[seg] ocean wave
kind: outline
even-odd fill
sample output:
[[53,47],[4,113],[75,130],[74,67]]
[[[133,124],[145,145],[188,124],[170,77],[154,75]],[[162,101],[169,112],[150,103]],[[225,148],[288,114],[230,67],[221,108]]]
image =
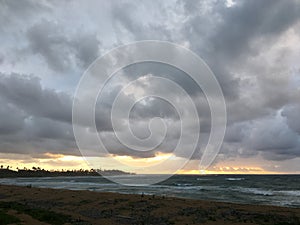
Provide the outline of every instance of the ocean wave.
[[226,180],[231,181],[238,181],[245,180],[245,178],[226,178]]
[[204,178],[198,178],[195,180],[200,181],[208,181],[212,179]]
[[179,189],[183,191],[185,190],[189,190],[206,191],[223,191],[224,189],[222,187],[218,186],[201,186],[197,185],[195,186],[169,186],[170,189]]
[[274,195],[274,192],[269,190],[267,190],[256,188],[246,188],[241,187],[237,188],[233,188],[234,191],[238,191],[240,192],[252,194],[259,195],[270,196]]
[[284,195],[295,196],[300,197],[300,190],[291,190],[287,191],[278,191],[276,192]]
[[[285,177],[278,176],[277,181],[273,183],[272,177],[267,176],[263,179],[255,176],[237,176],[199,177],[186,176],[179,179],[177,177],[171,178],[167,182],[148,186],[124,186],[110,182],[100,177],[74,177],[36,178],[4,178],[0,179],[0,184],[7,184],[23,186],[32,185],[32,187],[42,187],[59,189],[82,190],[87,190],[99,192],[113,192],[131,194],[139,194],[144,193],[145,195],[152,194],[160,196],[164,195],[169,196],[183,197],[197,199],[206,199],[230,202],[247,203],[257,202],[259,204],[282,205],[290,207],[300,207],[300,191],[297,185],[297,180],[293,181],[290,186],[281,185],[276,187],[278,180],[282,179],[282,182],[286,182]],[[200,180],[211,180],[205,182]],[[248,182],[243,182],[244,178]]]
[[185,187],[189,186],[193,186],[193,184],[189,183],[174,183],[175,186],[181,186]]

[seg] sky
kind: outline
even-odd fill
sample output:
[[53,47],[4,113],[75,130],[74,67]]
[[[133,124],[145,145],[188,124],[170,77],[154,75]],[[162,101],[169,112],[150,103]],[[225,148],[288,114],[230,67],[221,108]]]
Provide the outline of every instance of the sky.
[[[227,126],[224,141],[219,153],[213,163],[205,172],[210,173],[300,173],[300,34],[300,0],[230,1],[212,0],[120,1],[60,1],[0,0],[0,7],[0,164],[14,168],[38,166],[48,169],[60,169],[89,168],[77,147],[72,128],[72,106],[74,94],[79,81],[84,72],[93,61],[113,48],[136,41],[149,40],[169,41],[188,48],[200,56],[207,64],[215,75],[223,91],[227,110]],[[124,104],[138,92],[163,91],[164,87],[158,83],[151,82],[152,76],[161,76],[172,80],[180,85],[189,95],[196,105],[201,127],[200,138],[195,152],[187,165],[177,173],[199,173],[199,162],[201,158],[203,146],[207,143],[211,125],[210,111],[204,94],[185,73],[171,66],[152,62],[146,62],[129,66],[116,73],[105,88],[101,99],[96,103],[96,123],[98,132],[110,154],[97,156],[97,151],[90,146],[91,157],[99,157],[99,168],[115,169],[114,159],[124,163],[116,169],[128,170],[128,164],[134,164],[138,168],[132,172],[153,173],[170,173],[172,165],[164,165],[153,171],[146,166],[172,156],[176,165],[189,156],[182,154],[177,155],[172,153],[180,134],[180,118],[174,107],[161,99],[146,98],[132,109],[130,117],[132,132],[142,139],[150,135],[147,126],[152,117],[161,117],[166,121],[168,132],[162,144],[153,150],[145,152],[131,150],[116,139],[110,118],[112,104],[118,93],[125,85],[134,80],[140,78],[131,91],[124,93]],[[82,135],[90,135],[91,130],[82,124]],[[197,129],[191,120],[188,128],[191,134]],[[175,95],[170,91],[166,91],[165,95]]]

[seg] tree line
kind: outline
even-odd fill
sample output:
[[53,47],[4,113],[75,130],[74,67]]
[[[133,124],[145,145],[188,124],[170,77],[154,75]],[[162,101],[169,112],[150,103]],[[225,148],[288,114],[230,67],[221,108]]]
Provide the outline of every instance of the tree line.
[[33,167],[29,169],[25,167],[21,169],[17,167],[17,170],[12,170],[10,166],[9,166],[4,167],[2,164],[0,167],[0,178],[19,177],[45,177],[66,176],[98,176],[105,175],[103,176],[116,175],[123,175],[132,174],[134,173],[130,173],[115,169],[113,170],[92,169],[88,170],[86,169],[82,169],[64,170],[65,169],[57,170],[46,170],[39,167]]

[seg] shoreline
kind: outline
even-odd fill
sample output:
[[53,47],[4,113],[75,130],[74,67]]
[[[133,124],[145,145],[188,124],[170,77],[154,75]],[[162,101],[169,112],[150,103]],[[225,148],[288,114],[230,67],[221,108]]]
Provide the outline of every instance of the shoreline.
[[[255,204],[239,202],[234,202],[211,199],[200,199],[186,196],[186,197],[181,196],[165,195],[166,194],[157,195],[146,192],[143,192],[143,195],[147,197],[148,196],[152,197],[154,195],[159,198],[170,198],[188,200],[186,201],[193,200],[191,201],[209,202],[207,203],[213,202],[217,204],[220,203],[237,205],[246,206],[251,206],[255,205],[263,207],[274,207],[292,209],[299,209],[300,211],[300,205],[299,207],[295,206],[283,205],[261,204]],[[1,190],[1,186],[8,186],[26,188],[40,189],[55,190],[62,190],[80,192],[88,192],[104,194],[118,194],[127,196],[141,196],[141,194],[131,193],[124,193],[126,192],[121,193],[117,191],[99,191],[95,189],[75,189],[61,188],[47,187],[43,187],[28,185],[24,185],[4,184],[0,184],[0,188]],[[0,200],[1,202],[1,197]]]
[[292,208],[276,206],[240,204],[182,198],[145,195],[123,194],[108,192],[97,192],[85,190],[74,190],[42,188],[6,185],[0,185],[0,219],[2,214],[17,218],[19,222],[14,224],[79,224],[83,225],[94,224],[180,224],[252,224],[272,225],[289,224],[293,225],[300,224],[300,208]]
[[[193,199],[241,204],[264,205],[294,208],[300,208],[299,195],[299,186],[298,184],[299,176],[280,176],[275,179],[265,176],[261,178],[257,176],[253,177],[236,175],[230,176],[225,175],[202,177],[191,175],[181,177],[177,174],[165,182],[145,188],[136,186],[120,186],[102,177],[89,176],[59,177],[45,177],[35,178],[31,177],[21,178],[6,178],[0,179],[0,185],[12,185],[23,186],[32,185],[32,187],[74,190],[87,190],[99,192],[106,192],[129,194],[139,194],[143,193],[146,195],[164,195],[170,197],[189,199]],[[282,182],[289,182],[289,186],[282,186]],[[121,179],[125,178],[132,175],[123,176],[122,174]]]

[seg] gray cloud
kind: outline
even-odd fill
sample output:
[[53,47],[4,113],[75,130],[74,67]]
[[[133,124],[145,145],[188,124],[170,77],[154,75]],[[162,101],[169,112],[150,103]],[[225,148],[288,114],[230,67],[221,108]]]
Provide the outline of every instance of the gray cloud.
[[0,74],[0,91],[1,97],[22,110],[26,111],[30,115],[39,116],[61,121],[71,122],[71,113],[72,101],[70,96],[62,92],[57,91],[49,89],[43,89],[39,79],[35,77],[31,76],[22,75],[13,73],[9,75]]
[[278,38],[278,34],[284,31],[293,25],[300,17],[299,13],[300,7],[297,1],[283,2],[279,0],[268,0],[263,2],[253,1],[240,1],[233,7],[229,9],[223,6],[221,10],[222,21],[219,27],[213,35],[212,41],[214,48],[210,50],[221,52],[225,57],[234,58],[246,53],[254,54],[260,51],[259,46],[252,45],[256,38],[265,38],[269,41],[275,38]]
[[0,134],[4,135],[8,135],[13,134],[22,129],[24,125],[24,118],[25,116],[23,112],[13,105],[0,98],[0,106],[1,104],[0,113]]
[[268,150],[282,149],[284,150],[291,149],[297,146],[298,142],[297,139],[299,138],[297,134],[290,130],[284,122],[280,121],[280,118],[275,119],[269,119],[266,121],[261,121],[257,123],[251,131],[250,136],[248,140],[250,145],[255,149],[263,151]]
[[97,38],[95,33],[93,34],[76,32],[72,37],[68,37],[67,31],[56,23],[44,20],[29,28],[27,32],[28,39],[29,43],[28,49],[34,53],[39,55],[43,57],[50,68],[56,71],[64,71],[72,69],[77,63],[83,67],[87,67],[92,61],[96,59],[99,53],[99,45],[100,43]]
[[[298,117],[300,111],[299,94],[299,69],[297,63],[300,50],[297,45],[300,40],[299,28],[300,6],[299,1],[268,0],[264,1],[237,1],[233,7],[227,7],[224,1],[165,1],[160,4],[147,1],[129,1],[102,3],[91,1],[86,4],[61,1],[54,4],[50,2],[16,1],[1,1],[0,14],[0,29],[3,33],[0,38],[3,47],[0,52],[0,152],[26,153],[36,155],[49,151],[55,153],[78,154],[71,128],[71,111],[76,79],[94,59],[109,49],[122,43],[147,39],[167,40],[188,46],[205,60],[215,74],[225,95],[228,113],[228,128],[219,158],[252,157],[259,155],[270,161],[282,161],[299,158],[300,146],[299,142],[300,128]],[[159,152],[171,152],[178,138],[178,115],[174,109],[163,101],[156,99],[147,99],[144,104],[138,103],[131,113],[132,130],[141,136],[147,136],[149,131],[146,126],[152,117],[161,116],[170,122],[169,133],[164,143],[153,151],[148,153],[134,152],[120,144],[114,135],[110,120],[111,105],[118,92],[127,83],[141,76],[154,75],[172,79],[187,91],[196,104],[201,122],[201,140],[198,147],[205,146],[210,128],[210,113],[208,105],[201,90],[182,72],[172,67],[155,63],[145,63],[124,68],[111,82],[104,91],[101,101],[97,102],[96,115],[96,125],[108,147],[115,155],[130,155],[136,157],[150,157]],[[164,92],[164,86],[157,84],[153,90]],[[140,82],[136,89],[141,88],[151,84]],[[201,151],[197,151],[193,158],[201,158]],[[189,130],[194,133],[195,127],[190,125]],[[290,73],[296,67],[296,72]],[[175,93],[163,93],[171,95]],[[129,98],[133,96],[123,96]]]
[[284,108],[282,112],[282,116],[286,117],[288,126],[294,131],[297,132],[300,136],[300,122],[299,118],[300,108],[300,104],[297,105],[289,106],[288,106]]
[[71,98],[67,94],[48,89],[42,88],[39,79],[35,77],[16,74],[5,75],[1,73],[0,80],[0,97],[1,108],[0,113],[1,117],[0,130],[0,152],[28,154],[34,155],[49,152],[58,153],[79,154],[75,144],[71,123]]
[[50,10],[49,6],[46,5],[48,4],[43,4],[44,2],[43,1],[37,2],[33,0],[27,0],[20,2],[17,0],[4,0],[0,2],[0,12],[2,19],[1,18],[0,24],[2,24],[3,22],[3,26],[0,26],[0,30],[4,30],[5,26],[4,25],[14,25],[24,21],[25,16],[27,19],[32,18],[33,14],[39,11],[46,12]]

